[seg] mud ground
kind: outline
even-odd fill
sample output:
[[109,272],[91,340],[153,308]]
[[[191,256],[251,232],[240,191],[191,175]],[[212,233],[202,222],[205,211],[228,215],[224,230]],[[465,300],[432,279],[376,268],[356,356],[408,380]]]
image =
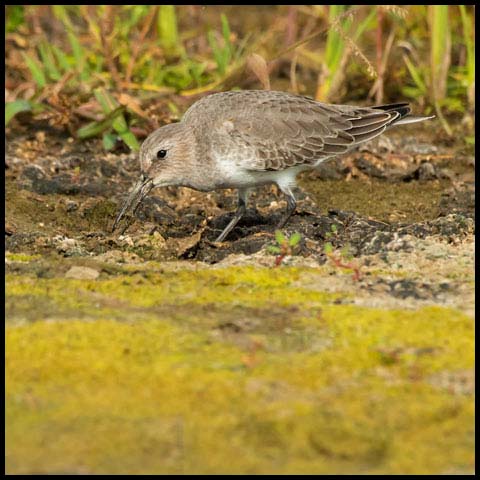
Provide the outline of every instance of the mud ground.
[[[7,138],[6,157],[6,248],[8,252],[80,258],[100,257],[113,262],[126,262],[187,260],[212,266],[233,256],[257,254],[255,262],[268,265],[274,259],[267,246],[275,244],[273,232],[287,204],[274,186],[262,187],[251,196],[248,212],[224,243],[218,245],[214,240],[232,217],[236,202],[236,192],[228,190],[206,193],[175,187],[154,190],[141,205],[134,218],[128,217],[121,230],[111,233],[111,227],[119,207],[140,174],[136,154],[122,152],[122,146],[114,153],[103,152],[99,141],[80,143],[57,131],[39,128],[36,132],[24,129]],[[298,231],[303,239],[291,258],[284,261],[323,265],[326,261],[325,242],[330,242],[339,252],[343,247],[366,269],[374,257],[385,266],[395,263],[397,257],[413,259],[425,246],[432,256],[454,258],[463,252],[461,245],[473,245],[474,223],[474,154],[457,145],[440,142],[426,129],[418,131],[410,126],[382,137],[348,156],[328,162],[316,171],[303,174],[299,183],[297,211],[284,230],[287,235]],[[414,294],[420,297],[431,296],[431,292],[424,289]],[[432,272],[421,269],[424,275],[434,274],[437,265],[431,264]],[[332,236],[332,224],[337,231]]]

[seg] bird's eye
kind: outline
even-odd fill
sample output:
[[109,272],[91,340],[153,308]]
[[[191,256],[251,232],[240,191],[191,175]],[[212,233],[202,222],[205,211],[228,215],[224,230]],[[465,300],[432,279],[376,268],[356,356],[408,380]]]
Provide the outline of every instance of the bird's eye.
[[162,159],[166,157],[167,153],[167,150],[159,150],[156,155],[158,159]]

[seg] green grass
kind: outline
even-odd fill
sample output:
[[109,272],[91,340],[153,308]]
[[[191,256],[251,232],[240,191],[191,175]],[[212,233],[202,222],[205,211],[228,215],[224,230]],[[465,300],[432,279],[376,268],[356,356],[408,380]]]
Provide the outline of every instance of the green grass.
[[[93,92],[101,87],[117,104],[119,94],[127,91],[138,99],[142,108],[148,93],[189,95],[242,85],[248,71],[244,62],[254,54],[269,60],[282,50],[284,30],[282,7],[278,7],[269,27],[263,30],[252,31],[236,17],[234,29],[227,15],[220,7],[206,21],[203,10],[198,16],[201,26],[191,20],[191,8],[171,5],[83,6],[56,5],[51,7],[35,6],[7,6],[6,37],[22,46],[19,50],[22,67],[10,60],[10,46],[7,50],[7,75],[10,68],[16,69],[15,77],[34,84],[33,89],[20,89],[20,96],[8,102],[28,100],[56,113],[56,95],[74,98],[67,116],[78,131],[78,138],[101,136],[106,148],[111,148],[118,136],[132,149],[136,148],[132,126],[142,123],[147,116],[131,110],[110,116],[116,108],[102,106]],[[350,90],[347,86],[351,75],[356,75],[361,90],[354,96],[365,98],[375,75],[370,52],[374,46],[378,8],[383,8],[391,18],[390,24],[399,45],[409,45],[404,57],[404,68],[392,70],[390,63],[401,61],[401,50],[394,47],[389,56],[386,70],[392,102],[404,95],[424,105],[426,111],[434,106],[445,129],[453,130],[442,113],[463,113],[474,105],[475,64],[474,27],[471,6],[439,6],[381,7],[333,5],[327,9],[317,6],[297,8],[297,38],[305,37],[302,27],[314,16],[323,27],[295,47],[301,93],[313,96],[320,100],[342,102]],[[32,28],[32,20],[49,12],[57,23],[52,36]],[[74,103],[89,106],[89,118],[96,118],[93,126],[75,112]],[[25,103],[8,106],[8,120],[27,108]],[[316,87],[302,80],[321,71]],[[271,78],[273,88],[279,79]],[[285,53],[283,60],[292,60]],[[23,92],[28,92],[28,97],[22,98]],[[39,107],[31,113],[35,117]]]

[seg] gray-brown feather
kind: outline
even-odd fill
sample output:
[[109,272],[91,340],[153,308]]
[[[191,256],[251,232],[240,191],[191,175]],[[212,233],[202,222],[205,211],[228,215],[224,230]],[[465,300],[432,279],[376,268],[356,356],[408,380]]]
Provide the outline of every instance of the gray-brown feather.
[[[257,171],[280,170],[293,166],[301,165],[310,166],[325,158],[344,153],[360,143],[368,141],[380,134],[397,119],[407,114],[409,110],[405,103],[392,107],[404,108],[400,112],[394,109],[388,111],[388,106],[382,106],[377,109],[337,105],[326,105],[305,97],[301,97],[283,92],[267,91],[242,91],[240,92],[226,92],[208,96],[193,105],[185,114],[182,122],[194,124],[199,116],[220,123],[228,120],[234,126],[227,132],[236,145],[243,145],[250,150],[254,148],[255,154],[248,162],[248,169]],[[211,130],[211,124],[204,127]]]

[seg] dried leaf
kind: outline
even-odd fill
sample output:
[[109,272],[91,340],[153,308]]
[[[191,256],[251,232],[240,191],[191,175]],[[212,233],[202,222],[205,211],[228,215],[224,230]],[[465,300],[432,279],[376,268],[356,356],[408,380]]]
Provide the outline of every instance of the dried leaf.
[[257,77],[265,90],[270,90],[270,82],[268,68],[267,64],[264,58],[260,54],[253,53],[248,57],[247,61],[247,65],[250,69]]

